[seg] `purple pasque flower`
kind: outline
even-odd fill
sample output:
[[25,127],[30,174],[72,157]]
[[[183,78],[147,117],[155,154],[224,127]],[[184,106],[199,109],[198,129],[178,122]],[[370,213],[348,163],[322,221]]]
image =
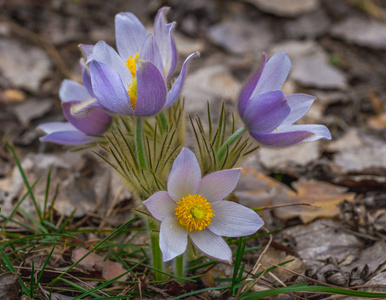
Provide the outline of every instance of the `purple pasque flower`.
[[247,82],[241,92],[238,101],[238,107],[239,113],[251,136],[258,142],[263,145],[274,147],[284,147],[293,145],[300,142],[314,141],[320,139],[331,139],[331,135],[327,127],[323,125],[295,125],[294,123],[307,113],[315,99],[315,97],[305,94],[298,94],[286,95],[280,90],[282,87],[289,73],[291,65],[290,60],[284,51],[274,55],[267,61],[267,56],[264,54],[263,62],[259,68],[251,77]]
[[81,107],[86,105],[89,103],[97,103],[91,87],[90,76],[87,69],[83,66],[83,80],[84,86],[72,80],[64,80],[61,85],[59,92],[59,96],[62,102],[63,113],[68,122],[55,122],[42,124],[36,128],[47,134],[39,139],[42,141],[68,145],[77,145],[89,143],[97,141],[99,138],[89,135],[98,135],[104,133],[109,127],[112,121],[112,117],[103,110],[97,107],[93,109],[86,115],[73,115],[70,110],[74,107]]
[[144,202],[145,205],[154,218],[161,221],[159,240],[164,262],[168,261],[185,252],[189,237],[196,247],[209,256],[225,261],[231,261],[232,253],[230,248],[221,236],[234,237],[249,235],[255,233],[264,223],[258,215],[252,210],[234,202],[224,200],[235,188],[240,176],[241,168],[219,171],[210,174],[201,179],[201,170],[194,153],[188,149],[184,148],[175,160],[167,182],[168,191],[161,191],[157,192]]
[[111,47],[103,41],[98,42],[95,46],[80,45],[87,58],[86,64],[90,64],[92,88],[95,95],[99,102],[91,103],[84,107],[80,107],[72,113],[80,113],[80,110],[87,110],[95,106],[100,107],[111,113],[130,115],[134,115],[138,117],[145,117],[154,115],[173,104],[177,99],[181,91],[186,76],[188,61],[199,53],[197,52],[189,55],[182,67],[180,74],[168,92],[167,85],[167,80],[172,74],[176,66],[177,54],[172,32],[175,23],[167,24],[164,14],[168,8],[164,7],[159,10],[156,16],[154,26],[154,34],[148,34],[144,26],[133,13],[118,13],[115,18],[116,41],[118,53]]

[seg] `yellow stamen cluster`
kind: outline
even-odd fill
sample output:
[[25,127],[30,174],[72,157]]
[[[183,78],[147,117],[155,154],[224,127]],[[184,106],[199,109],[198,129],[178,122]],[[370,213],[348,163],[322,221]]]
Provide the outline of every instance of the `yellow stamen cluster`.
[[133,109],[135,109],[136,105],[137,97],[137,88],[136,69],[136,61],[139,57],[140,53],[138,52],[133,56],[135,57],[131,56],[126,60],[126,65],[131,73],[133,79],[132,80],[131,84],[128,85],[128,87],[127,92],[130,98],[130,104]]
[[126,62],[126,65],[130,71],[133,78],[135,78],[136,74],[136,61],[139,57],[140,53],[138,51],[134,56],[135,57],[131,56],[130,55]]
[[176,215],[180,225],[184,226],[191,233],[193,230],[200,231],[206,228],[211,222],[212,217],[215,216],[211,207],[210,203],[201,195],[193,194],[195,195],[189,195],[183,198],[177,202],[177,206],[175,210],[175,215]]

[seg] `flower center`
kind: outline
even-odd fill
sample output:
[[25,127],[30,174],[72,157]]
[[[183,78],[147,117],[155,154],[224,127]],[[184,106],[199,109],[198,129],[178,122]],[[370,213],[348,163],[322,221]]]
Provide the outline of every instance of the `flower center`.
[[201,195],[193,194],[195,195],[189,195],[183,198],[177,202],[177,206],[175,210],[175,213],[180,224],[186,228],[190,232],[194,230],[199,231],[204,230],[210,223],[211,225],[211,220],[214,215],[213,210],[209,202]]
[[132,80],[131,84],[128,84],[128,87],[127,92],[130,98],[130,104],[133,109],[135,109],[136,105],[137,97],[137,89],[136,70],[136,60],[139,58],[140,52],[136,52],[134,56],[135,57],[131,56],[127,59],[126,64],[132,76]]

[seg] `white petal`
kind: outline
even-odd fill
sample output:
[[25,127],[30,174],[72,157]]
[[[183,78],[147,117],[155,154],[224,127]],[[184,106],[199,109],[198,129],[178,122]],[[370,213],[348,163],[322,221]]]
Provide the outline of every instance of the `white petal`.
[[169,218],[174,217],[175,213],[176,204],[170,197],[167,191],[159,191],[151,196],[149,199],[144,202],[144,204],[149,211],[152,215],[155,218],[160,221],[163,221],[163,219],[169,217]]
[[257,213],[250,209],[239,204],[229,201],[221,201],[212,204],[211,206],[214,212],[215,216],[211,218],[212,223],[208,227],[212,232],[220,236],[235,237],[250,235],[254,233],[264,224],[263,220],[259,217]]
[[185,252],[187,245],[187,239],[188,233],[186,229],[179,224],[176,218],[165,218],[163,222],[161,223],[159,241],[160,239],[160,248],[162,252],[163,256],[163,261],[168,261],[180,255]]
[[232,252],[228,245],[221,236],[215,234],[207,229],[200,231],[193,231],[188,233],[196,247],[209,256],[219,260],[230,262],[232,258]]
[[210,174],[206,176],[200,181],[197,193],[205,197],[209,202],[213,202],[222,200],[230,194],[235,188],[239,179],[241,172],[241,167],[236,169],[224,170],[215,172]]
[[171,198],[175,201],[179,201],[183,197],[195,194],[199,183],[201,178],[201,172],[200,167],[196,158],[193,152],[187,148],[183,148],[182,150],[175,160],[171,171],[168,180],[168,191]]

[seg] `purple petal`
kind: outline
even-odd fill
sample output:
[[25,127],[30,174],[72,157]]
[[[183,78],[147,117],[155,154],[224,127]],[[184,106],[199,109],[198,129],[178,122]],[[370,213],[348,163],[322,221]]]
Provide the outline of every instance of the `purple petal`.
[[250,135],[259,143],[262,145],[274,147],[285,147],[293,145],[303,141],[311,137],[313,133],[309,131],[294,131],[290,132],[270,133],[259,133],[250,131]]
[[80,101],[71,101],[62,104],[63,112],[67,120],[75,127],[79,130],[87,134],[97,135],[105,132],[109,127],[112,121],[112,117],[107,113],[103,110],[99,108],[92,109],[89,113],[82,117],[76,117],[71,114],[71,107],[72,105],[80,103]]
[[236,169],[224,170],[215,172],[208,175],[203,178],[200,182],[197,190],[197,194],[204,196],[209,202],[214,202],[222,200],[230,194],[235,188],[239,179],[241,172],[241,167]]
[[287,118],[283,121],[282,126],[287,125],[291,125],[305,115],[311,107],[315,99],[313,96],[305,94],[293,94],[287,96],[287,102],[291,110],[291,112]]
[[62,102],[75,101],[84,101],[90,99],[91,97],[86,88],[82,85],[76,82],[71,80],[66,79],[64,80],[63,80],[59,90],[59,96]]
[[92,54],[87,58],[87,64],[92,61],[96,61],[104,64],[120,75],[122,79],[123,83],[128,84],[131,82],[132,78],[130,71],[126,65],[126,61],[121,58],[118,54],[113,48],[103,41],[99,41],[95,46]]
[[84,86],[91,97],[95,98],[94,92],[93,92],[92,88],[91,77],[89,71],[87,67],[82,66],[82,79]]
[[51,123],[46,123],[40,124],[37,128],[37,130],[40,130],[47,134],[60,131],[77,131],[77,129],[71,124],[67,122],[49,122]]
[[188,234],[197,248],[207,255],[216,259],[224,261],[230,262],[232,258],[232,254],[231,250],[226,242],[220,236],[215,234],[208,229],[205,229],[201,231],[193,231]]
[[165,218],[161,224],[160,231],[159,239],[160,243],[160,248],[162,252],[163,256],[163,261],[168,261],[178,256],[185,252],[187,245],[188,238],[187,240],[188,233],[186,229],[179,224],[176,218]]
[[45,142],[51,142],[59,144],[68,145],[77,145],[89,143],[97,141],[99,139],[96,137],[88,136],[83,133],[79,131],[73,126],[70,123],[55,122],[49,123],[41,124],[37,129],[41,130],[47,134],[47,135],[40,138],[40,141]]
[[243,119],[246,107],[257,84],[260,78],[265,66],[267,60],[267,56],[264,52],[262,62],[258,68],[246,83],[241,91],[238,101],[238,108],[239,114]]
[[171,198],[176,202],[182,199],[183,197],[196,194],[197,188],[199,183],[201,179],[201,172],[199,164],[193,152],[184,147],[180,153],[174,161],[168,180],[168,191]]
[[79,44],[79,47],[83,54],[86,58],[86,61],[88,57],[93,53],[94,45]]
[[187,70],[188,63],[190,59],[198,55],[199,55],[199,51],[194,53],[190,54],[185,61],[181,70],[180,74],[174,83],[167,96],[166,102],[164,108],[166,108],[173,104],[175,102],[181,91],[183,86]]
[[244,115],[244,121],[247,127],[250,131],[262,133],[267,133],[271,132],[281,124],[285,118],[289,115],[291,110],[287,103],[285,95],[281,90],[267,92],[253,97],[252,97],[247,106]]
[[165,71],[166,69],[167,78],[170,78],[172,75],[176,67],[177,63],[177,58],[178,56],[174,38],[173,34],[173,30],[175,25],[175,22],[173,22],[166,25],[169,31],[171,46],[171,60],[169,65],[168,67],[168,62],[166,62],[166,66],[164,65]]
[[263,72],[258,82],[254,91],[253,92],[252,97],[262,93],[274,90],[280,90],[286,79],[289,73],[291,67],[291,63],[287,55],[284,51],[274,55],[274,56],[270,58],[266,64]]
[[137,99],[135,108],[134,112],[135,116],[142,117],[151,116],[156,114],[161,111],[165,103],[167,94],[165,82],[163,77],[157,68],[151,62],[142,61],[138,59],[136,62],[137,68],[136,74],[137,84]]
[[155,19],[154,26],[154,35],[159,48],[162,59],[163,65],[165,69],[167,77],[171,75],[176,65],[177,58],[177,54],[175,45],[174,40],[172,35],[172,31],[174,27],[174,23],[166,24],[165,14],[170,9],[167,7],[162,7],[158,12]]
[[139,58],[142,60],[150,62],[155,66],[156,66],[163,78],[164,76],[164,70],[162,60],[157,43],[151,34],[149,34],[146,39],[142,47],[141,52]]
[[281,125],[278,129],[279,132],[286,132],[293,133],[301,131],[299,132],[304,132],[304,131],[312,133],[313,134],[303,140],[301,141],[304,142],[313,141],[321,139],[326,139],[330,140],[331,138],[331,134],[328,128],[323,125],[313,124],[311,125],[295,125],[285,126]]
[[130,100],[126,90],[118,73],[109,68],[105,64],[94,61],[90,65],[92,85],[94,93],[101,105],[111,112],[120,114],[131,115],[134,113],[130,105]]
[[120,55],[123,59],[127,59],[131,56],[133,56],[140,51],[143,43],[147,35],[147,32],[144,26],[134,14],[127,12],[123,13],[120,13],[115,16],[115,31],[117,48]]
[[211,206],[215,215],[211,220],[212,223],[208,226],[209,230],[216,234],[221,236],[232,237],[246,236],[254,233],[264,224],[263,220],[259,217],[257,213],[250,209],[239,204],[229,201],[220,201],[212,204]]
[[166,218],[171,218],[175,216],[175,214],[176,202],[170,198],[168,192],[164,191],[159,191],[152,195],[149,199],[144,202],[144,204],[153,217],[160,221],[162,221]]

